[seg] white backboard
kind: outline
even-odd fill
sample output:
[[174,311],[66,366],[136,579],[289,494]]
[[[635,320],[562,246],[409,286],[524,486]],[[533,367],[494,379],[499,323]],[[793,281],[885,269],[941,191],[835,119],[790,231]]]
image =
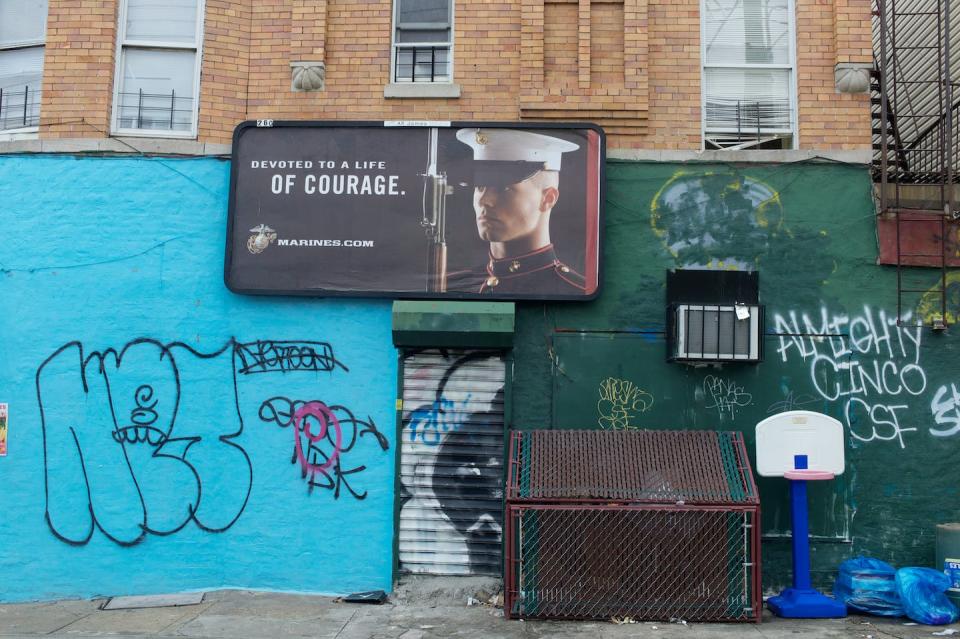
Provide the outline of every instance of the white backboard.
[[840,475],[844,472],[845,466],[843,426],[839,421],[826,415],[810,411],[788,411],[767,418],[756,426],[756,458],[758,475],[769,477],[779,477],[795,469],[795,455],[806,455],[808,469]]

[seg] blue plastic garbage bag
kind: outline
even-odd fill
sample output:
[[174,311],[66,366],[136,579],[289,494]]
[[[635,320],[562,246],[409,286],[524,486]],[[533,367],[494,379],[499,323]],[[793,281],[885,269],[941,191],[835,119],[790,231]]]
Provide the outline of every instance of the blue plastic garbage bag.
[[950,586],[950,579],[944,573],[928,568],[910,567],[899,569],[896,574],[897,589],[907,616],[915,622],[932,625],[941,625],[956,622],[960,614],[954,604],[946,597],[945,592]]
[[843,562],[840,566],[838,577],[834,585],[834,597],[845,602],[849,608],[872,615],[898,617],[905,614],[897,588],[895,579],[896,571],[894,567],[880,560],[867,557],[857,557]]

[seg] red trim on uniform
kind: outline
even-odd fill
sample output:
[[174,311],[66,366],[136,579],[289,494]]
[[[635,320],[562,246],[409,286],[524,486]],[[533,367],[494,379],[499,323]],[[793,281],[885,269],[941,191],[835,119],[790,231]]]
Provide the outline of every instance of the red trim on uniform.
[[603,159],[599,157],[599,134],[593,130],[587,130],[587,137],[588,148],[587,157],[586,210],[586,217],[585,286],[581,288],[588,294],[594,293],[598,286],[598,270],[599,263],[598,254],[599,226],[598,222],[599,214],[599,183],[600,163]]
[[502,276],[498,276],[491,273],[494,277],[496,277],[500,280],[505,280],[523,276],[543,270],[554,268],[556,268],[557,264],[558,263],[554,262],[535,269],[529,270],[519,273],[510,274]]
[[[565,277],[561,271],[556,272],[559,277],[574,287],[583,291],[587,291],[586,286],[577,283],[570,280]],[[571,272],[576,272],[571,269]],[[581,275],[578,272],[577,275]]]
[[495,263],[499,262],[501,263],[505,263],[509,261],[519,260],[545,252],[553,249],[554,247],[553,243],[552,243],[530,252],[524,254],[502,258],[495,258],[492,254],[488,253],[489,258],[488,263],[488,269]]

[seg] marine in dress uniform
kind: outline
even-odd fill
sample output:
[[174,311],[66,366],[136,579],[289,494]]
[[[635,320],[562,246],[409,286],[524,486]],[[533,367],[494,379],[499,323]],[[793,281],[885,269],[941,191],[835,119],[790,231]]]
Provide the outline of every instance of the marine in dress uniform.
[[521,130],[464,128],[457,132],[457,139],[473,149],[474,206],[479,237],[490,243],[488,263],[477,268],[448,275],[447,290],[477,292],[484,294],[581,295],[586,291],[585,278],[559,259],[550,240],[549,225],[551,213],[559,197],[559,176],[562,154],[580,148],[577,144],[551,136]]

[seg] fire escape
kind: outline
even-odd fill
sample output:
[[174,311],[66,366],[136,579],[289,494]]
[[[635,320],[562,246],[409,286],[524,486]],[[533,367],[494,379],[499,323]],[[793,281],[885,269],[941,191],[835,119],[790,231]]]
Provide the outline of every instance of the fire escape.
[[957,0],[874,0],[874,48],[875,68],[872,79],[873,136],[874,148],[873,177],[879,202],[878,227],[880,263],[897,266],[897,321],[902,324],[927,324],[938,329],[960,320],[960,221],[960,197],[960,122],[957,115],[960,102],[960,57],[955,52],[960,46],[960,5],[951,7]]

